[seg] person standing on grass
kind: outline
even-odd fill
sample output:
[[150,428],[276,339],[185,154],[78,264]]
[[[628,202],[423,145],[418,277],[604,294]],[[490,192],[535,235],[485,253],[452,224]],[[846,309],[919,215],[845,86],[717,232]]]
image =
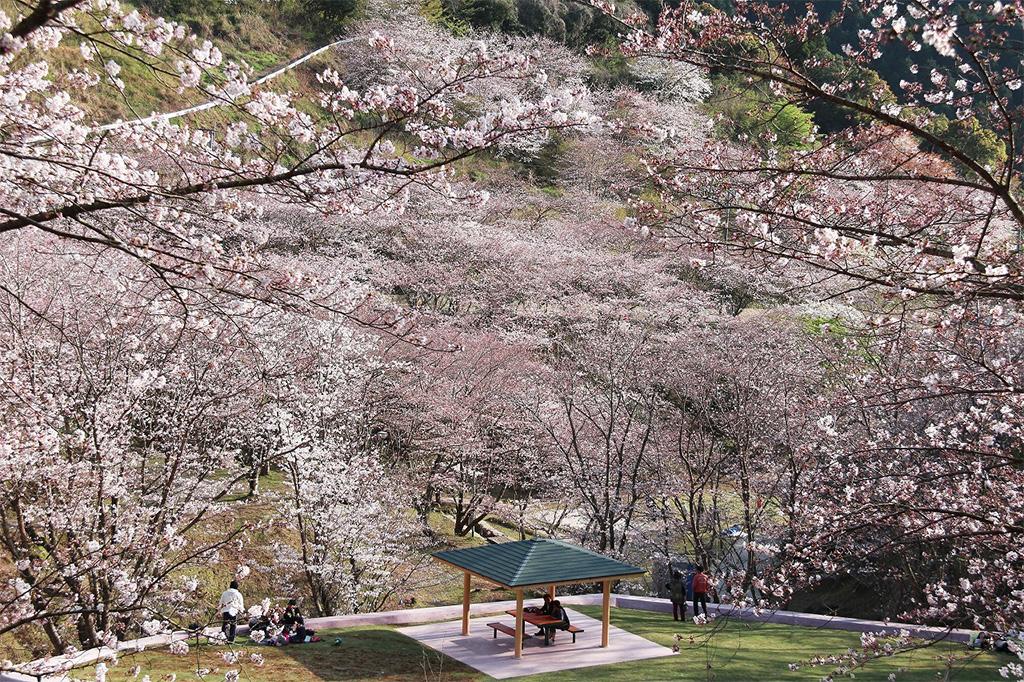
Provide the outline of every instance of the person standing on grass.
[[672,569],[670,582],[666,586],[669,591],[672,605],[673,620],[685,620],[686,608],[686,587],[683,576],[680,571],[676,569]]
[[220,598],[218,608],[218,612],[222,614],[223,623],[222,630],[228,642],[234,642],[236,631],[238,615],[244,611],[244,599],[238,588],[239,586],[237,580],[232,580],[228,589],[223,592]]
[[702,605],[705,617],[708,617],[707,600],[707,595],[710,585],[710,581],[709,577],[704,571],[703,566],[697,566],[693,581],[693,604],[695,617],[699,614],[698,605]]

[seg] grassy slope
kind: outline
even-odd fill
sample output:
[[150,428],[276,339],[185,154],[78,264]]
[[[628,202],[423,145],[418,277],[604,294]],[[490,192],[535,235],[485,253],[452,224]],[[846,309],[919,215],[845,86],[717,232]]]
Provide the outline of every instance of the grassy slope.
[[[329,41],[343,29],[341,23],[323,21],[304,12],[299,3],[289,0],[278,2],[198,2],[185,14],[161,12],[162,3],[143,0],[135,3],[122,2],[122,6],[136,5],[150,14],[165,14],[167,18],[185,23],[202,39],[209,39],[221,49],[227,60],[244,60],[258,76]],[[152,113],[170,111],[200,103],[204,98],[191,92],[184,94],[178,92],[179,83],[174,75],[174,55],[166,54],[160,66],[172,74],[157,72],[139,61],[122,57],[117,60],[123,69],[119,75],[126,85],[123,94],[106,81],[82,93],[80,103],[96,121],[102,122],[146,116]],[[53,73],[62,73],[84,66],[76,38],[70,37],[46,57]],[[293,74],[286,74],[275,82],[275,88],[301,90],[312,74],[312,65],[306,65]],[[23,11],[13,0],[0,0],[0,9],[13,18]],[[104,54],[103,61],[113,55]]]
[[[858,645],[859,635],[848,632],[733,622],[720,629],[708,645],[687,643],[691,634],[697,640],[708,631],[691,624],[676,624],[664,614],[615,609],[612,617],[615,625],[670,647],[677,633],[683,636],[681,656],[575,670],[523,678],[540,682],[585,682],[592,680],[631,682],[635,680],[716,680],[720,682],[762,679],[804,681],[821,679],[830,669],[806,667],[792,672],[787,667],[818,655],[838,654]],[[278,648],[241,646],[246,655],[254,650],[264,655],[267,662],[261,669],[246,663],[241,679],[254,682],[369,680],[404,680],[419,679],[473,681],[491,679],[453,660],[430,650],[386,627],[364,627],[324,633],[325,643]],[[895,671],[902,682],[934,680],[946,671],[946,658],[967,653],[963,646],[944,643],[876,662],[857,673],[857,679],[882,681]],[[164,652],[146,652],[121,663],[108,678],[108,682],[128,681],[130,665],[138,664],[155,680],[175,672],[180,680],[195,679],[196,658],[194,650],[187,660]],[[955,666],[949,679],[959,681],[998,679],[997,667],[1009,661],[1009,657],[985,653]],[[220,658],[220,647],[201,647],[198,668],[218,668],[212,679],[220,679],[230,667]],[[593,617],[600,617],[599,607],[573,607]],[[329,643],[338,634],[344,639],[338,648]],[[581,637],[596,637],[598,633],[587,633]]]

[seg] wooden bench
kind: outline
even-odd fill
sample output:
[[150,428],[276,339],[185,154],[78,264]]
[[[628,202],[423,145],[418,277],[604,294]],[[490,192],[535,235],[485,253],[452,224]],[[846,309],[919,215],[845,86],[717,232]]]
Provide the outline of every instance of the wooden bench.
[[[564,631],[572,634],[572,643],[576,644],[576,635],[579,633],[584,633],[585,629],[572,625],[571,625]],[[514,635],[514,628],[506,628],[502,625],[504,631],[508,630],[508,634]],[[560,630],[557,626],[554,630],[556,632]],[[502,624],[488,624],[492,626]]]
[[570,625],[566,632],[572,633],[572,640],[574,644],[576,641],[576,634],[585,632],[584,628],[575,627],[577,626]]
[[[487,627],[493,628],[493,638],[496,638],[499,631],[510,636],[514,637],[516,633],[515,628],[498,622],[487,623]],[[525,633],[523,635],[524,639],[528,638],[532,635]]]
[[[498,622],[494,622],[492,623],[487,623],[487,627],[493,628],[493,638],[496,638],[499,631],[510,636],[515,636],[515,628]],[[576,644],[576,634],[585,632],[585,629],[572,625],[570,625],[565,631],[572,634],[572,642]],[[524,633],[523,635],[524,639],[531,637],[531,635]]]

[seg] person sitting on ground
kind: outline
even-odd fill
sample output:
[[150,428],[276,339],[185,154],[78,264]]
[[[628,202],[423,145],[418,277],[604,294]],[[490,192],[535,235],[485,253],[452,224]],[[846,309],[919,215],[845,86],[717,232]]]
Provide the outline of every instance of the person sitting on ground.
[[249,623],[249,633],[260,632],[267,632],[272,625],[272,622],[268,613],[263,613],[263,614],[251,617]]
[[250,640],[257,644],[269,646],[281,646],[288,643],[288,638],[283,634],[283,628],[281,624],[282,614],[280,608],[275,608],[260,616],[251,620],[249,635]]
[[292,627],[304,625],[304,619],[298,606],[296,598],[289,599],[288,604],[283,614],[281,621],[286,627]]
[[283,633],[289,643],[293,644],[315,642],[321,641],[320,638],[315,636],[315,631],[305,627],[304,623],[304,619],[297,605],[297,600],[293,598],[289,600],[288,605],[282,617]]
[[222,593],[218,606],[218,611],[222,616],[222,630],[228,643],[233,643],[235,639],[238,615],[244,611],[244,600],[242,595],[239,590],[239,585],[237,580],[232,580],[228,589]]
[[268,630],[264,634],[263,638],[256,643],[267,646],[286,646],[289,642],[289,637],[285,634],[282,626],[273,623]]
[[288,644],[299,644],[315,642],[319,642],[323,640],[315,635],[315,631],[299,625],[294,631],[290,630],[285,625],[285,629],[281,632],[286,639]]
[[1010,643],[1013,635],[1007,633],[980,631],[973,635],[969,643],[969,647],[975,649],[998,651],[1008,653],[1015,653],[1016,646]]
[[553,618],[561,619],[561,623],[545,627],[550,641],[554,641],[556,630],[568,630],[570,623],[567,611],[561,604],[559,600],[553,600],[551,606],[551,611],[549,615]]
[[1004,633],[1000,633],[996,636],[991,648],[995,651],[1007,653],[1016,653],[1016,645],[1012,644],[1008,634]]

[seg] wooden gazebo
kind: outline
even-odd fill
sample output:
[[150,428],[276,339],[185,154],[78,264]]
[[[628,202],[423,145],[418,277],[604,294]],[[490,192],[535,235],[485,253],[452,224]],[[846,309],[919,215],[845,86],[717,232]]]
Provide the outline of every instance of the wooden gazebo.
[[433,557],[463,572],[462,635],[469,635],[470,588],[473,577],[515,592],[516,599],[515,658],[522,656],[524,591],[546,589],[554,599],[556,586],[585,583],[601,583],[603,591],[602,630],[602,647],[608,647],[609,634],[611,585],[613,581],[643,576],[645,570],[561,541],[537,538],[530,540],[494,544],[433,553]]

